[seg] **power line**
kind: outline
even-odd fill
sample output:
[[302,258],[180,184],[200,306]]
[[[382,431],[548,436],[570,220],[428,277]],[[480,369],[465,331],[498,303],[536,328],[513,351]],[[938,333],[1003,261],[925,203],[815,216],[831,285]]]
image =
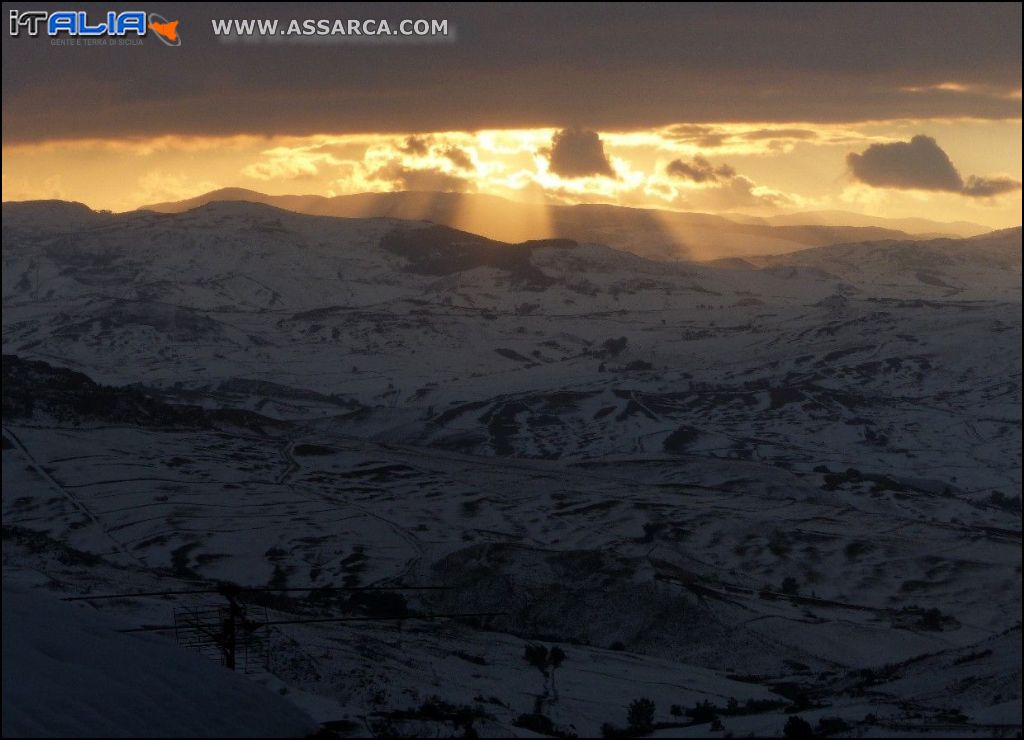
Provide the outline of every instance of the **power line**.
[[275,588],[269,587],[242,587],[226,586],[218,589],[201,589],[110,594],[63,597],[61,601],[85,601],[120,598],[135,598],[163,596],[211,594],[223,595],[227,592],[235,593],[278,592],[326,592],[337,591],[342,592],[385,591],[434,591],[453,590],[449,586],[330,586],[322,587],[318,586],[304,587]]
[[[398,616],[370,617],[345,617],[292,620],[277,620],[258,623],[253,629],[268,626],[305,624],[351,622],[384,621],[431,620],[449,618],[476,618],[506,616],[507,612],[470,612],[462,613],[424,614]],[[159,625],[116,630],[120,633],[130,633],[167,631],[176,629],[175,625]]]
[[[478,612],[427,614],[411,614],[391,616],[360,616],[289,619],[259,622],[248,619],[241,598],[244,594],[260,592],[332,592],[444,591],[452,588],[443,586],[355,586],[274,588],[270,587],[248,588],[224,582],[214,589],[193,589],[66,597],[64,601],[78,601],[203,594],[218,594],[227,601],[226,607],[219,609],[215,618],[191,613],[185,621],[183,629],[190,635],[189,640],[198,639],[197,645],[203,643],[213,646],[219,651],[226,667],[235,671],[239,648],[245,650],[242,661],[246,661],[254,632],[267,626],[382,621],[428,620],[452,618],[476,618],[500,616],[504,613]],[[174,625],[155,625],[117,630],[122,633],[158,632],[174,631],[180,644],[182,639],[176,610]]]
[[450,618],[477,618],[501,616],[506,616],[506,612],[469,612],[465,613],[450,613],[401,616],[375,617],[320,618],[308,620],[282,620],[270,621],[263,623],[268,626],[280,625],[353,621],[392,621],[419,620],[428,620]]

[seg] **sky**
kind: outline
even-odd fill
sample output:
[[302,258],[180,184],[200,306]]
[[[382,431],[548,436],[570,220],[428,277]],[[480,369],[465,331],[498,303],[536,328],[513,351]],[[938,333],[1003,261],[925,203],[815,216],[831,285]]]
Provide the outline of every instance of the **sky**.
[[[49,38],[5,35],[3,43],[3,199],[64,198],[115,211],[190,197],[221,187],[239,186],[272,194],[338,195],[365,191],[432,190],[487,193],[537,203],[597,202],[691,211],[761,215],[838,209],[882,216],[966,220],[997,228],[1021,223],[1021,4],[794,5],[784,4],[661,5],[261,4],[85,4],[94,19],[111,8],[142,9],[179,22],[181,46],[169,47],[150,34],[135,46],[55,46]],[[448,35],[427,38],[330,36],[216,37],[211,19],[301,20],[431,19],[448,21]],[[57,10],[57,5],[4,3],[5,20],[10,8]]]

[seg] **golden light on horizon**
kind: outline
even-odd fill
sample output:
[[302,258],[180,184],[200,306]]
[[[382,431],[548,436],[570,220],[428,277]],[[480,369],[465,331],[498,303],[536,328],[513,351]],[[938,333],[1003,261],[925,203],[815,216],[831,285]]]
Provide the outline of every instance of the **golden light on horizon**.
[[[185,199],[224,187],[241,187],[273,195],[345,195],[399,191],[475,193],[538,204],[601,203],[667,210],[760,215],[807,210],[851,210],[870,215],[972,221],[995,228],[1020,224],[1020,189],[985,198],[967,198],[958,193],[870,187],[849,177],[845,156],[879,143],[904,141],[923,131],[936,140],[964,176],[976,174],[1020,182],[1021,120],[955,120],[885,121],[850,124],[768,123],[679,124],[644,130],[598,132],[604,165],[595,172],[567,175],[552,166],[551,151],[555,128],[448,131],[413,134],[362,134],[264,137],[245,135],[218,137],[166,136],[143,138],[65,140],[3,146],[3,200],[56,198],[81,201],[92,207],[123,211],[158,202]],[[490,221],[492,232],[534,234],[544,228],[536,222],[517,229],[514,217],[463,199],[455,216],[468,230]],[[674,161],[682,162],[683,178],[670,171]],[[693,166],[709,168],[706,175],[691,173]]]

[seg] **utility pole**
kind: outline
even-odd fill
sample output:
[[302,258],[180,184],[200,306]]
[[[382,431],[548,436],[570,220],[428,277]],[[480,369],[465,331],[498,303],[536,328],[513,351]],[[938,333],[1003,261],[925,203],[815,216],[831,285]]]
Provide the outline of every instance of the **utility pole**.
[[228,602],[219,642],[224,656],[226,667],[232,671],[236,669],[237,632],[243,613],[242,608],[238,602],[239,587],[232,584],[222,584],[219,590]]
[[[230,583],[221,583],[216,591],[228,601],[220,627],[220,635],[214,635],[213,638],[223,654],[225,666],[232,671],[236,670],[238,659],[238,651],[240,643],[246,650],[244,660],[248,660],[248,649],[251,645],[251,636],[254,631],[264,626],[264,622],[255,622],[246,618],[246,611],[239,599],[245,589]],[[241,636],[241,642],[239,638],[240,632],[244,632]]]

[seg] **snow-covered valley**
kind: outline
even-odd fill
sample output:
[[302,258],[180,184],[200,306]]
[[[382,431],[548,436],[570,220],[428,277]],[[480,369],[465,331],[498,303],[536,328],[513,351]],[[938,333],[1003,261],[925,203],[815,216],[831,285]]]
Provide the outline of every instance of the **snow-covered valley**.
[[[494,613],[460,620],[286,625],[269,629],[270,671],[255,677],[343,735],[475,732],[488,735],[616,732],[636,698],[655,702],[654,736],[777,735],[795,714],[828,735],[1013,735],[1020,732],[1021,474],[1021,229],[969,238],[833,245],[759,258],[756,243],[746,256],[712,263],[656,262],[606,247],[555,240],[506,245],[426,222],[300,215],[253,203],[212,203],[184,213],[96,213],[74,203],[38,202],[3,206],[3,579],[63,596],[161,591],[222,582],[271,588],[431,585],[450,589],[411,593],[401,608],[423,613]],[[132,625],[166,624],[173,608],[198,596],[100,600],[89,605]],[[368,604],[344,600],[277,599],[265,604],[278,620],[367,614]],[[536,643],[563,648],[564,664],[541,671],[522,657]]]

